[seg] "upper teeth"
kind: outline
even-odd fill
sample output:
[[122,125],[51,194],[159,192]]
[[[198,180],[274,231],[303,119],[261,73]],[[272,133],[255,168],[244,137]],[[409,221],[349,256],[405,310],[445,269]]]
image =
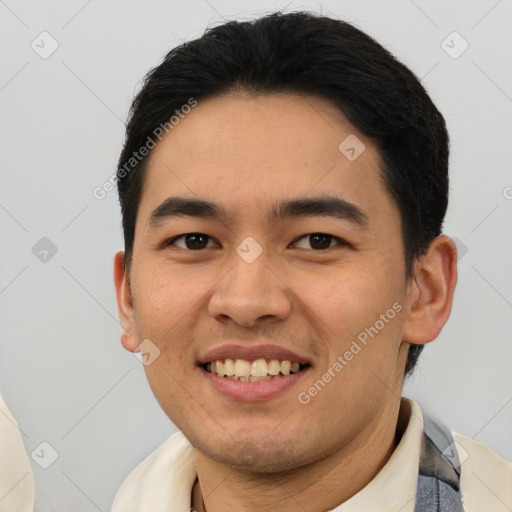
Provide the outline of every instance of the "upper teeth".
[[227,359],[223,360],[216,360],[206,364],[206,370],[221,377],[240,378],[244,380],[255,380],[250,377],[258,378],[257,380],[269,380],[264,377],[272,378],[272,376],[285,375],[292,373],[297,373],[300,369],[300,363],[287,360],[269,359],[271,360],[259,359],[252,361],[241,359]]

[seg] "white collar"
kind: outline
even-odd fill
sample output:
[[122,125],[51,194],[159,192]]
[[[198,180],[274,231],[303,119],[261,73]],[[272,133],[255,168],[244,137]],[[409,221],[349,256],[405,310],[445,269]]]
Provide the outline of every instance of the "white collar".
[[[111,512],[170,512],[190,509],[191,490],[197,475],[192,446],[180,431],[168,439],[128,475],[117,493]],[[423,423],[423,418],[420,407],[414,401],[402,398],[400,410],[400,419],[406,418],[410,409],[410,419],[397,447],[386,464],[370,483],[346,502],[335,508],[330,512],[366,512],[370,510],[412,512],[414,511]]]
[[367,512],[371,510],[378,510],[382,512],[413,512],[415,507],[421,440],[423,432],[423,416],[419,405],[414,401],[402,398],[400,409],[399,424],[408,414],[410,409],[410,418],[398,445],[385,465],[377,475],[360,491],[344,503],[329,512]]
[[4,400],[0,394],[0,512],[32,512],[34,508],[35,490],[34,476],[32,469],[17,422],[9,410]]

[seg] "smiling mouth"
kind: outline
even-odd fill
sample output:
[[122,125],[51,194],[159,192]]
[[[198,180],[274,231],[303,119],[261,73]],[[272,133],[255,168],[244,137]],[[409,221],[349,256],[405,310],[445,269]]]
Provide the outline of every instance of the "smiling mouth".
[[204,370],[217,376],[233,380],[248,382],[256,382],[270,380],[298,373],[310,366],[308,363],[292,362],[289,360],[267,359],[258,359],[253,361],[242,359],[229,359],[217,360],[203,364]]

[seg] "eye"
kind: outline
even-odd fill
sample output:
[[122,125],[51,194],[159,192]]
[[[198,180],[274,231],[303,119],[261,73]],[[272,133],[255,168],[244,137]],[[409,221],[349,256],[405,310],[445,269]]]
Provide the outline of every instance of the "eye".
[[[341,238],[325,233],[310,233],[297,239],[292,243],[295,247],[307,249],[311,248],[317,251],[329,249],[335,246],[332,242],[338,242],[337,245],[343,245],[348,246],[349,244]],[[186,233],[175,237],[165,242],[164,247],[170,246],[174,245],[179,248],[191,251],[195,251],[211,247],[213,246],[208,244],[214,240],[209,236],[203,233],[195,232],[191,233]]]
[[[188,250],[198,250],[202,249],[207,248],[208,242],[212,240],[208,235],[201,233],[185,233],[169,240],[163,245],[166,247],[172,245]],[[180,240],[183,240],[179,244],[175,243]]]
[[[339,245],[350,245],[340,238],[328,234],[322,233],[311,233],[301,237],[294,242],[294,245],[299,248],[309,249],[310,247],[315,250],[324,250],[333,247],[330,242],[337,241]],[[298,244],[300,240],[305,240],[305,243],[303,243],[302,247]],[[311,246],[309,247],[305,246],[308,244]]]

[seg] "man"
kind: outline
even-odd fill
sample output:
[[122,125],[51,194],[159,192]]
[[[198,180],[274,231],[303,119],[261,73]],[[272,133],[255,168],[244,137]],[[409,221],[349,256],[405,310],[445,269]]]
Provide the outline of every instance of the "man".
[[435,339],[449,317],[456,280],[456,246],[441,230],[448,199],[448,138],[444,120],[415,76],[369,36],[341,21],[306,13],[273,14],[252,22],[229,22],[171,51],[147,77],[133,105],[117,173],[126,250],[116,255],[114,272],[124,348],[141,351],[148,380],[158,402],[179,430],[127,476],[116,497],[112,511],[328,511],[410,511],[509,510],[512,505],[512,466],[486,447],[424,418],[418,404],[400,397],[405,376],[412,372],[423,345]]
[[34,512],[35,485],[33,472],[18,425],[0,393],[0,512]]

